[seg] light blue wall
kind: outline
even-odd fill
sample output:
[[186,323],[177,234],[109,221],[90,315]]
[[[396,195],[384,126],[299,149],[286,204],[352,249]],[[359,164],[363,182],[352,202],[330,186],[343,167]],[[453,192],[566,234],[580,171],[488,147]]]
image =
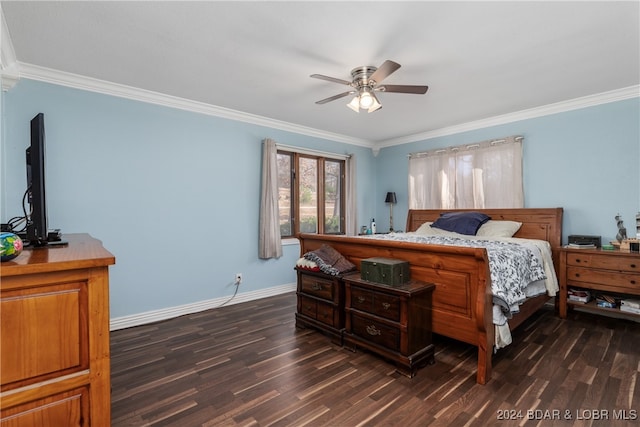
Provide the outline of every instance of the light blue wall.
[[6,172],[2,190],[2,222],[21,213],[21,198],[26,186],[24,152],[29,140],[29,120],[39,112],[44,112],[47,143],[47,197],[50,228],[61,228],[64,233],[86,232],[100,239],[116,257],[118,263],[110,269],[111,313],[112,318],[227,296],[233,293],[235,272],[243,273],[242,293],[295,282],[294,266],[299,254],[299,245],[285,246],[282,259],[264,261],[257,258],[259,200],[262,139],[269,137],[283,144],[337,153],[355,153],[358,165],[359,211],[372,210],[373,203],[366,198],[371,191],[375,160],[370,149],[199,114],[23,79],[4,96],[2,167]]
[[406,218],[408,153],[439,147],[475,142],[515,134],[525,135],[524,173],[526,207],[565,207],[564,234],[600,234],[606,242],[615,236],[614,214],[621,213],[630,234],[634,232],[634,216],[640,208],[640,111],[638,98],[384,149],[375,158],[370,149],[219,118],[23,79],[14,88],[2,94],[2,173],[1,222],[21,212],[21,197],[25,188],[24,153],[29,137],[29,120],[38,112],[45,113],[47,140],[47,193],[50,225],[66,232],[87,232],[102,240],[118,261],[111,269],[111,317],[118,317],[232,295],[234,273],[242,271],[244,278],[241,290],[248,292],[294,282],[293,266],[299,254],[299,246],[285,246],[282,259],[265,261],[257,259],[261,142],[267,136],[283,144],[338,153],[355,153],[358,167],[358,217],[362,226],[374,215],[382,232],[388,228],[389,207],[383,202],[386,191],[397,191],[399,202],[394,208],[394,228],[403,230]]
[[460,145],[513,135],[524,135],[524,187],[526,207],[564,207],[563,235],[565,244],[569,234],[592,234],[602,236],[603,243],[614,239],[617,229],[614,216],[620,212],[630,237],[635,236],[635,216],[640,210],[640,100],[636,98],[487,128],[398,146],[383,148],[377,158],[377,186],[379,195],[376,213],[383,230],[388,229],[389,206],[383,203],[386,191],[396,191],[399,203],[394,208],[394,224],[396,229],[404,229],[408,203],[408,154],[436,148]]

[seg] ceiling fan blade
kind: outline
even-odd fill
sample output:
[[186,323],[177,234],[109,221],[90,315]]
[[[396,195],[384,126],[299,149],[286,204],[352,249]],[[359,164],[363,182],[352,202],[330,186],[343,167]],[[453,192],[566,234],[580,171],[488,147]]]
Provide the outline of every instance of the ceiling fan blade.
[[348,91],[343,93],[318,101],[316,101],[316,104],[323,104],[342,98],[351,94],[355,93],[355,91]]
[[428,86],[406,85],[383,85],[375,88],[378,90],[384,92],[396,93],[419,94],[424,94],[428,91]]
[[331,77],[319,74],[311,74],[310,77],[328,81],[341,84],[347,85],[351,85],[352,82],[345,80]]
[[387,60],[370,76],[369,80],[374,80],[378,84],[387,77],[401,67],[401,65],[393,61]]

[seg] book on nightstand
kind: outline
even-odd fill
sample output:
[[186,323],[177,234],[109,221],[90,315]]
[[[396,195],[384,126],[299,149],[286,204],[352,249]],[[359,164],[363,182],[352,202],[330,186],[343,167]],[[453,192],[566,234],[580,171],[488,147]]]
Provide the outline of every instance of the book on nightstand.
[[596,307],[609,308],[613,309],[618,307],[620,303],[620,299],[608,294],[595,294],[596,303]]
[[578,249],[595,249],[598,247],[594,244],[580,243],[569,243],[567,246],[567,248]]
[[591,294],[589,291],[580,289],[570,288],[569,289],[567,293],[568,299],[571,301],[585,303],[589,302],[591,299]]
[[640,300],[636,299],[622,299],[620,303],[620,310],[625,312],[637,314],[640,314]]

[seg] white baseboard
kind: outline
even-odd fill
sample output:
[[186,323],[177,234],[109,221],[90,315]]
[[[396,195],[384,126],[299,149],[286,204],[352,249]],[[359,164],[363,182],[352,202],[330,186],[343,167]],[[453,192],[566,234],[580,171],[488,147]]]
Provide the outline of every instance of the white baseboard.
[[229,296],[177,306],[114,318],[110,319],[110,330],[113,331],[155,322],[220,307],[223,303],[226,306],[251,301],[294,291],[296,290],[296,282],[292,283],[254,291],[239,293],[230,300]]

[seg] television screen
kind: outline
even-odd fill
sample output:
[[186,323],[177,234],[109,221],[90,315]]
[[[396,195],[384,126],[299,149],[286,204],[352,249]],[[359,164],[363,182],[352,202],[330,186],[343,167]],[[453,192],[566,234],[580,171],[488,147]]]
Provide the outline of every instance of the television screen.
[[28,214],[26,236],[28,241],[27,244],[33,246],[42,246],[47,244],[48,231],[47,226],[47,213],[45,187],[45,138],[44,117],[44,113],[38,113],[31,121],[31,141],[29,146],[26,151],[26,160],[28,195],[28,200],[30,207],[30,213]]

